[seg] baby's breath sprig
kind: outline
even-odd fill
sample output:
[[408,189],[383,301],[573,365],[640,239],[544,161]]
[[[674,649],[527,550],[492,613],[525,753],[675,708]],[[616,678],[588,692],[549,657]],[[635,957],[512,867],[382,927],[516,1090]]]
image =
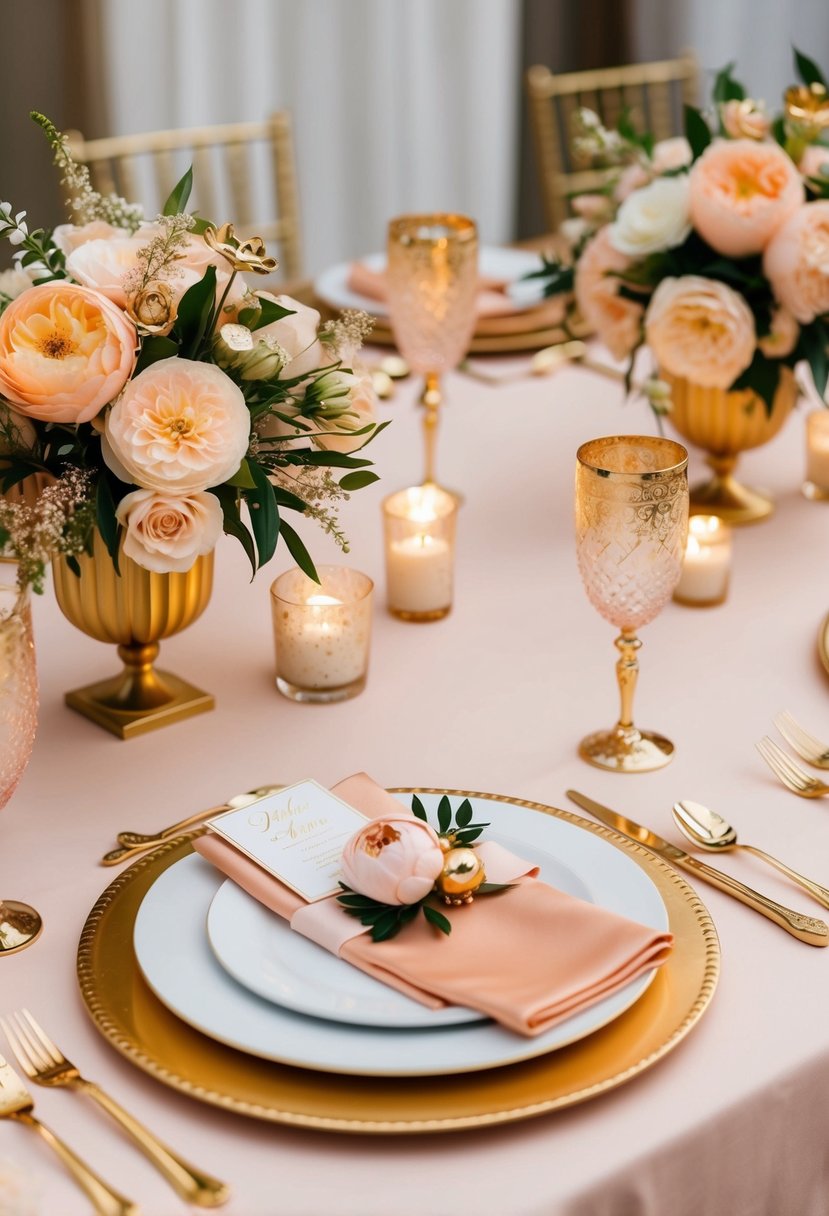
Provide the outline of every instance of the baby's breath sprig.
[[151,282],[164,281],[180,276],[184,273],[176,264],[181,259],[189,234],[195,224],[195,219],[190,214],[183,213],[167,216],[159,215],[154,222],[159,231],[147,245],[137,251],[135,267],[123,278],[124,289],[128,296],[140,292]]

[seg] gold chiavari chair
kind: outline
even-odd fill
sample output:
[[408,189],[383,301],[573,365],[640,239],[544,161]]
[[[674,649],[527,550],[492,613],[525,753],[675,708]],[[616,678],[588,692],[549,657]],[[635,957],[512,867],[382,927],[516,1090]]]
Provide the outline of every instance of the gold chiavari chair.
[[696,99],[698,69],[693,55],[685,54],[676,59],[554,75],[546,66],[536,65],[528,70],[526,77],[531,119],[546,222],[550,231],[554,231],[569,212],[568,199],[572,194],[598,188],[606,178],[606,171],[586,168],[571,151],[571,134],[573,115],[582,106],[598,113],[606,127],[614,127],[625,109],[638,129],[649,129],[658,141],[682,132],[682,103],[693,104]]
[[[86,140],[79,131],[68,132],[69,148],[74,159],[89,166],[94,187],[102,193],[116,193],[132,201],[143,202],[148,217],[158,213],[170,191],[191,162],[194,170],[194,186],[189,208],[219,224],[230,217],[239,236],[259,235],[273,247],[280,264],[280,276],[290,280],[301,276],[300,225],[296,168],[290,115],[284,111],[272,113],[266,120]],[[271,189],[273,197],[272,211],[278,218],[269,221],[256,210]],[[271,179],[270,187],[259,188],[258,171],[264,164]]]

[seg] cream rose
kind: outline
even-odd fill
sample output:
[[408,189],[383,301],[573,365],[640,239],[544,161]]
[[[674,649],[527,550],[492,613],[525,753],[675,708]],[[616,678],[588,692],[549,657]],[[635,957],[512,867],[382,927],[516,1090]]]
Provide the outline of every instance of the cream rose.
[[643,188],[632,192],[620,206],[615,222],[610,226],[610,243],[620,252],[632,257],[641,257],[681,245],[690,233],[689,187],[686,175],[658,178]]
[[249,445],[250,415],[241,390],[215,365],[173,357],[153,363],[132,380],[107,416],[102,446],[105,462],[121,479],[145,489],[182,494],[193,493],[221,484],[237,472]]
[[126,530],[123,543],[123,553],[145,569],[161,573],[188,571],[200,556],[212,551],[222,531],[223,519],[221,507],[215,495],[202,492],[181,496],[149,490],[138,490],[125,496],[118,505],[116,517]]
[[819,200],[807,204],[798,209],[778,232],[766,250],[763,262],[764,273],[771,283],[777,301],[801,323],[807,324],[819,316],[829,313],[829,200]]
[[347,841],[342,854],[341,875],[343,882],[353,890],[378,902],[390,905],[407,905],[416,903],[429,894],[443,868],[444,857],[437,834],[431,826],[409,814],[402,812],[382,819],[373,820]]
[[632,259],[615,249],[610,240],[609,226],[604,226],[585,247],[577,263],[575,277],[575,297],[579,311],[587,323],[605,344],[614,358],[620,360],[626,358],[637,344],[641,334],[641,321],[644,309],[643,305],[618,295],[619,279],[614,276],[631,268]]
[[691,223],[703,238],[717,251],[728,256],[743,257],[762,251],[776,232],[804,201],[804,187],[798,170],[787,154],[775,143],[759,143],[751,139],[717,140],[709,146],[693,165],[690,174]]
[[67,224],[59,225],[52,231],[52,239],[54,243],[67,257],[82,245],[92,240],[101,239],[123,238],[126,234],[124,230],[116,227],[104,221],[97,220],[81,225]]
[[10,303],[0,318],[0,393],[29,417],[49,422],[80,423],[89,421],[122,390],[134,367],[137,338],[134,326],[108,298],[83,287],[58,280],[29,288]]
[[286,295],[274,295],[265,291],[259,291],[255,293],[261,300],[268,300],[286,309],[291,310],[291,314],[255,330],[255,336],[259,339],[273,339],[286,354],[287,360],[280,373],[280,379],[291,379],[308,375],[312,372],[331,363],[332,359],[325,351],[318,337],[320,318],[319,312]]
[[645,336],[659,365],[666,372],[704,386],[728,389],[734,381],[751,363],[756,345],[756,334],[753,316],[743,297],[722,282],[693,275],[666,279],[657,286],[645,316]]

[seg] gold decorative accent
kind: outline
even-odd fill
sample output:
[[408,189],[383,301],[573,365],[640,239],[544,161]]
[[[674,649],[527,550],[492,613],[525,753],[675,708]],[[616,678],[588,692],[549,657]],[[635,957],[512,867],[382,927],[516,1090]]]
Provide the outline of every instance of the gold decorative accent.
[[443,869],[436,882],[436,887],[442,894],[446,903],[457,906],[463,903],[471,903],[475,892],[486,880],[485,868],[478,854],[471,848],[457,846],[446,849]]
[[762,399],[751,390],[728,391],[699,386],[660,370],[660,377],[670,383],[672,391],[672,407],[668,419],[684,439],[709,451],[706,459],[714,474],[710,481],[690,488],[690,508],[692,514],[714,514],[734,525],[748,524],[767,518],[774,510],[774,503],[767,495],[740,485],[733,476],[739,453],[766,443],[780,431],[797,400],[798,390],[793,371],[783,365],[770,416]]
[[146,570],[121,553],[118,575],[99,533],[95,530],[93,555],[79,555],[80,577],[73,573],[65,557],[53,561],[55,595],[62,612],[72,624],[96,640],[116,644],[125,668],[121,675],[66,693],[65,704],[121,738],[130,738],[214,708],[216,702],[212,696],[172,674],[153,667],[159,651],[159,641],[185,629],[200,616],[208,604],[212,588],[213,552],[199,558],[189,572],[162,574]]
[[43,923],[39,913],[30,905],[14,900],[0,900],[0,957],[20,952],[26,949],[37,941],[42,931]]
[[[267,1062],[212,1041],[180,1021],[156,999],[141,979],[130,944],[139,903],[161,872],[190,852],[190,837],[173,841],[133,865],[104,891],[87,919],[80,941],[77,968],[82,997],[99,1032],[127,1059],[166,1085],[208,1104],[267,1121],[320,1130],[370,1134],[401,1134],[451,1131],[501,1124],[549,1113],[610,1091],[657,1063],[692,1030],[709,1005],[719,977],[720,951],[714,923],[696,894],[673,868],[647,850],[615,832],[566,811],[511,797],[510,802],[560,819],[599,836],[621,849],[648,873],[664,900],[676,946],[644,995],[626,1013],[582,1041],[526,1063],[464,1075],[463,1085],[447,1085],[446,1077],[377,1079],[321,1073]],[[391,793],[447,793],[450,797],[495,799],[499,796],[463,791],[395,789]]]

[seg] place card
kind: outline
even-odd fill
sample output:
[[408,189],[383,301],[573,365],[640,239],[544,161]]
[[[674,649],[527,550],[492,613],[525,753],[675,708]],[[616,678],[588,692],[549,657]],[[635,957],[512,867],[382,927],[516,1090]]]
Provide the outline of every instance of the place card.
[[209,829],[222,837],[308,902],[314,902],[339,892],[340,861],[345,842],[365,824],[367,817],[311,779],[301,781],[246,806],[225,812],[207,821]]

